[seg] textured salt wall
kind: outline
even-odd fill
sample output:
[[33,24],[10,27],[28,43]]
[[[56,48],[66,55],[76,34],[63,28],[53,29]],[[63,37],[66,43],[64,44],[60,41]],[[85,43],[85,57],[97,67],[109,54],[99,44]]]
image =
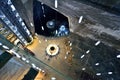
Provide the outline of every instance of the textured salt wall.
[[106,7],[119,11],[120,11],[120,0],[87,0],[97,4],[99,4]]

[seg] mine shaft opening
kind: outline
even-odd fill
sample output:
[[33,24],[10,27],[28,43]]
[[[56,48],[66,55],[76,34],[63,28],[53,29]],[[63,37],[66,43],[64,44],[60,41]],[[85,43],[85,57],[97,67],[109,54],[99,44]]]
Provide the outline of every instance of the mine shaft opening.
[[69,25],[68,18],[59,12],[44,4],[37,0],[34,0],[33,3],[33,17],[35,28],[35,33],[37,33],[37,34],[49,37],[57,37],[64,36],[68,35],[70,31],[69,30]]

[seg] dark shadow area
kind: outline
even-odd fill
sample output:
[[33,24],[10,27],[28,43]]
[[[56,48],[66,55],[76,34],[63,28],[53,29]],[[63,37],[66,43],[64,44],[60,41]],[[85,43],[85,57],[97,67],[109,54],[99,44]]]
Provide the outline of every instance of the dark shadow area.
[[100,80],[96,75],[92,75],[87,73],[87,72],[82,71],[80,76],[78,76],[84,80]]
[[6,52],[5,52],[1,54],[0,57],[0,68],[2,68],[12,57],[12,55],[10,53]]
[[68,18],[63,15],[55,10],[44,4],[36,0],[34,0],[33,3],[33,16],[35,28],[35,32],[41,35],[48,36],[52,36],[50,37],[57,36],[63,36],[68,35],[69,31],[69,27]]
[[[120,4],[119,6],[120,3],[116,4],[114,2],[114,5],[110,5],[112,4],[108,5],[106,1],[106,4],[105,1],[99,0],[75,0],[85,4],[90,5],[92,6],[103,10],[117,15],[120,15]],[[110,1],[107,2],[110,3]]]
[[22,80],[34,80],[34,79],[38,73],[38,71],[32,68],[30,68],[29,72],[26,74]]

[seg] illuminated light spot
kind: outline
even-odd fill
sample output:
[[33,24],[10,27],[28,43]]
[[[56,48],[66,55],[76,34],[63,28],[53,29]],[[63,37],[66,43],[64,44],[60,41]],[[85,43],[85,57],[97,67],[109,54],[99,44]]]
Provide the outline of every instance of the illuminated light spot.
[[73,29],[70,28],[70,32],[74,32]]
[[32,22],[29,24],[33,27],[34,26]]
[[117,55],[117,58],[120,58],[120,55]]
[[18,17],[19,15],[17,12],[15,16]]
[[97,66],[100,64],[98,63],[94,64]]
[[30,33],[27,28],[26,33],[27,31],[28,35],[30,35]]
[[15,26],[11,28],[14,30],[15,33],[17,31],[17,27]]
[[22,57],[18,54],[15,54],[17,58],[21,58]]
[[19,22],[23,21],[21,20],[23,19],[19,18]]
[[6,16],[4,15],[0,15],[0,18],[4,19]]
[[24,22],[22,22],[21,25],[24,26],[25,26]]
[[46,24],[49,29],[54,29],[55,27],[55,21],[53,20],[49,21],[46,23]]
[[3,45],[2,47],[5,49],[9,49],[7,46]]
[[85,55],[83,55],[82,54],[81,59],[84,58]]
[[39,68],[38,70],[41,71],[43,70]]
[[37,35],[39,34],[35,33],[36,36],[39,36]]
[[55,8],[59,7],[58,6],[58,2],[59,1],[55,0]]
[[10,28],[13,28],[15,26],[10,26]]
[[66,55],[64,58],[65,59],[67,59]]
[[17,36],[20,36],[20,33],[17,32],[17,34],[16,32]]
[[45,13],[43,16],[46,17]]
[[7,4],[10,5],[8,4],[12,4],[11,1],[12,0],[8,0]]
[[20,58],[24,61],[27,59],[24,57]]
[[33,64],[31,64],[33,68],[36,68],[36,65],[32,63]]
[[83,16],[80,16],[78,23],[81,23],[83,18]]
[[26,63],[29,63],[29,60],[26,60]]
[[60,27],[60,31],[65,31],[65,25],[61,25]]
[[22,39],[22,36],[20,34],[19,38]]
[[7,25],[8,23],[9,25],[10,21],[5,21]]
[[69,44],[71,41],[68,41]]
[[15,7],[13,5],[9,6],[12,8],[12,11],[15,11]]
[[72,46],[72,43],[70,43],[70,46]]
[[61,36],[68,35],[69,31],[68,30],[65,26],[66,25],[61,25],[58,32],[58,36]]
[[39,42],[40,43],[41,43],[40,39]]
[[44,3],[41,3],[42,6]]
[[31,39],[33,39],[32,35],[29,35]]
[[66,55],[69,55],[71,53],[68,51],[67,50]]
[[43,73],[46,71],[42,70]]
[[87,69],[86,68],[82,68],[83,71]]
[[101,42],[102,41],[97,41],[95,44],[95,46],[98,46]]
[[108,74],[112,74],[114,72],[108,72]]
[[91,51],[89,50],[87,50],[86,53],[87,54]]
[[42,6],[42,10],[44,10],[44,6]]
[[49,40],[45,39],[45,43],[46,42]]
[[51,77],[51,80],[56,80],[56,78],[55,77]]
[[27,30],[26,26],[24,26],[24,29]]
[[42,30],[44,30],[44,27],[42,25]]
[[25,41],[22,37],[22,41],[24,42]]
[[56,29],[55,33],[58,34],[58,31]]
[[51,22],[49,22],[49,25],[53,25],[54,24],[51,20]]
[[12,49],[11,51],[10,49],[10,52],[16,55],[17,54],[19,53],[14,52],[16,51]]
[[37,70],[39,70],[39,67],[36,67]]
[[100,73],[96,73],[97,76],[100,76],[102,74]]
[[0,43],[0,47],[2,44],[3,43]]
[[71,56],[74,57],[74,54]]

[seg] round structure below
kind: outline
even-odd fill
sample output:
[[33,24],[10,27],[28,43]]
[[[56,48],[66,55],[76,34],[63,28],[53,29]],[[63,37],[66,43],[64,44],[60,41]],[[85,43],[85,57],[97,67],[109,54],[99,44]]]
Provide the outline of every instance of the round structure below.
[[58,54],[59,52],[59,47],[55,44],[52,44],[48,45],[46,49],[47,55],[52,56],[54,56]]

